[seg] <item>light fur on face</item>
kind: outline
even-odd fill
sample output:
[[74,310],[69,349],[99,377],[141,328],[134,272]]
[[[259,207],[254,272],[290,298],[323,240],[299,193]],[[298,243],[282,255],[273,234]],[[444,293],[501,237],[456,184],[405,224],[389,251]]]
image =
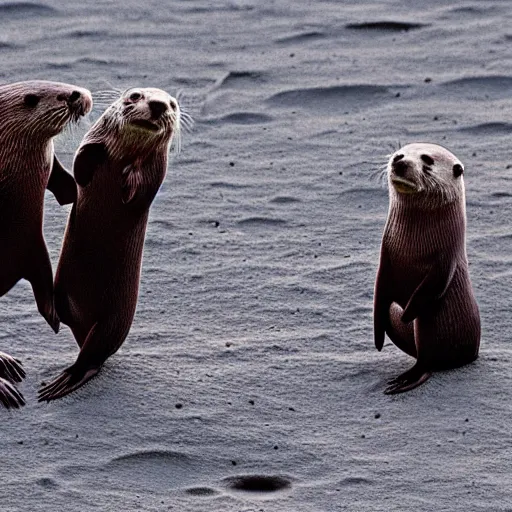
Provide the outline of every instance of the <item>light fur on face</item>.
[[[459,159],[444,147],[429,143],[413,143],[404,146],[391,155],[387,167],[388,184],[391,198],[397,201],[404,200],[417,202],[419,206],[426,202],[430,207],[441,206],[464,198],[464,183],[462,174],[463,166]],[[407,169],[402,171],[403,175],[398,175],[394,168],[398,161]]]
[[[0,86],[0,137],[3,149],[13,150],[23,142],[29,142],[33,144],[47,141],[58,134],[70,123],[75,123],[92,109],[92,99],[88,90],[64,83],[41,81],[28,81]],[[78,94],[78,99],[73,102],[68,101],[72,93]]]
[[[131,88],[126,91],[115,101],[110,105],[89,132],[85,142],[105,141],[110,153],[113,157],[135,153],[148,152],[162,147],[167,151],[173,148],[178,152],[181,146],[182,113],[177,100],[163,90],[152,88]],[[158,102],[166,105],[166,110],[156,119],[151,113],[150,102]]]

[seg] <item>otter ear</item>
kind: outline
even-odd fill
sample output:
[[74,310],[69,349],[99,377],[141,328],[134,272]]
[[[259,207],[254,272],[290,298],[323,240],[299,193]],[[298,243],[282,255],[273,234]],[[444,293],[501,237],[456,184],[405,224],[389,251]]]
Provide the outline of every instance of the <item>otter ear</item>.
[[105,162],[108,158],[108,152],[104,143],[90,143],[81,147],[77,153],[74,160],[73,171],[77,184],[83,187],[87,186],[91,181],[98,166]]
[[68,204],[76,202],[77,197],[77,188],[76,183],[72,175],[68,173],[66,169],[62,165],[55,154],[54,156],[52,170],[47,185],[47,189],[51,191],[61,206],[62,205]]
[[453,174],[455,178],[457,178],[463,174],[464,170],[462,166],[462,165],[457,163],[457,164],[454,165],[452,171],[453,169]]
[[129,165],[123,170],[122,175],[122,200],[124,204],[126,204],[133,201],[143,182],[143,177],[142,173],[140,169],[134,165]]

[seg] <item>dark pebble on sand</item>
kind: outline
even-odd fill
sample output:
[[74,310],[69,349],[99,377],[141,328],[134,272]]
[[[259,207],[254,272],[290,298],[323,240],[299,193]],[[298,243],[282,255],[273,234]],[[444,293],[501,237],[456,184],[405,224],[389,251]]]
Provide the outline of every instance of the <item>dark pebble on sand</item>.
[[428,77],[426,78],[425,78],[424,82],[427,83],[428,83],[432,82],[432,78]]
[[231,464],[234,466],[238,465],[237,464],[237,462],[233,460],[232,462],[231,460]]
[[18,441],[19,446],[20,445],[23,445],[23,441]]
[[293,407],[289,407],[289,411],[295,412],[295,409]]
[[278,445],[275,445],[274,448],[274,450],[278,450],[279,449]]
[[231,161],[230,163],[229,161],[229,165],[232,167],[234,167],[235,163]]
[[398,92],[395,94],[395,98],[396,96],[397,98],[401,96],[401,94],[402,93]]
[[249,400],[249,404],[254,405],[255,404],[254,400]]
[[379,419],[381,416],[381,414],[380,413],[376,413],[375,415],[375,419]]
[[183,406],[184,405],[180,403],[176,403],[178,404],[175,404],[176,409],[181,409]]

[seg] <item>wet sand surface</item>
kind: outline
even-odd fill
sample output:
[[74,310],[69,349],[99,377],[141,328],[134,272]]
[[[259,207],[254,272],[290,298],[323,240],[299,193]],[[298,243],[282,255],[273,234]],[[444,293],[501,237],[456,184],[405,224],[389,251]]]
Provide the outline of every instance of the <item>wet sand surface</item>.
[[[0,81],[4,83],[36,78],[76,83],[96,92],[138,86],[159,87],[179,96],[182,107],[196,120],[193,131],[184,135],[182,153],[171,161],[166,179],[153,205],[146,240],[138,310],[128,339],[96,379],[71,396],[50,404],[36,403],[37,388],[74,361],[78,348],[68,328],[55,335],[38,314],[28,282],[21,282],[0,300],[0,348],[22,360],[28,376],[20,388],[29,403],[19,412],[0,411],[0,500],[2,511],[287,511],[512,511],[512,394],[510,328],[512,253],[512,4],[502,1],[470,2],[204,1],[46,2],[0,2]],[[388,341],[381,354],[374,349],[372,326],[373,286],[388,203],[385,181],[380,178],[389,153],[413,140],[435,142],[448,147],[465,165],[470,270],[482,317],[482,352],[477,362],[462,369],[435,374],[423,387],[393,398],[382,394],[387,382],[414,363]],[[48,192],[45,207],[45,235],[55,270],[68,212]],[[90,117],[55,141],[58,156],[68,167],[84,133],[108,104],[98,100]]]

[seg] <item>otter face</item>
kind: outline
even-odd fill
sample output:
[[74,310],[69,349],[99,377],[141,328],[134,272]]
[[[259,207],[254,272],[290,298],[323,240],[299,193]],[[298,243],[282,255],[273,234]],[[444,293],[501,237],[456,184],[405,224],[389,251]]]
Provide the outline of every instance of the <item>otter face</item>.
[[427,143],[413,143],[405,146],[394,153],[389,160],[387,170],[390,190],[396,191],[399,195],[425,194],[429,196],[438,196],[445,202],[449,202],[458,197],[463,189],[463,165],[451,152],[439,145]]
[[170,137],[179,130],[180,118],[180,109],[176,99],[160,89],[152,88],[131,88],[124,92],[119,101],[121,105],[122,116],[127,127],[141,132],[146,132],[144,138],[152,135]]
[[35,139],[40,138],[46,139],[54,136],[61,132],[69,122],[75,122],[90,111],[92,107],[92,98],[88,90],[64,83],[41,81],[28,81],[0,86],[0,122],[5,128],[5,132],[15,129],[17,136],[23,133]]

